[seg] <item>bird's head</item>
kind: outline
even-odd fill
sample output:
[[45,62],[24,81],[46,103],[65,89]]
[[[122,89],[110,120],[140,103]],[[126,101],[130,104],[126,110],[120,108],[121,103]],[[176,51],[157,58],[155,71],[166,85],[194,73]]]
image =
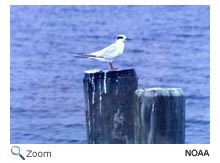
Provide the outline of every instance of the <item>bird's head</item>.
[[131,39],[126,37],[125,35],[118,35],[116,39],[118,42],[118,40],[122,41],[131,40]]

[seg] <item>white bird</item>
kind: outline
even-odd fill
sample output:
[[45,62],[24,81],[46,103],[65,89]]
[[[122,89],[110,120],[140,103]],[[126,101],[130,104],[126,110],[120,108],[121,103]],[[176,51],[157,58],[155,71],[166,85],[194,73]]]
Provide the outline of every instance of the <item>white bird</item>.
[[114,69],[112,63],[115,57],[119,56],[120,55],[124,52],[124,42],[127,40],[132,40],[123,35],[118,35],[116,39],[115,43],[112,44],[101,50],[88,54],[77,54],[76,58],[77,57],[82,58],[90,58],[105,62],[109,62],[110,68],[113,69]]

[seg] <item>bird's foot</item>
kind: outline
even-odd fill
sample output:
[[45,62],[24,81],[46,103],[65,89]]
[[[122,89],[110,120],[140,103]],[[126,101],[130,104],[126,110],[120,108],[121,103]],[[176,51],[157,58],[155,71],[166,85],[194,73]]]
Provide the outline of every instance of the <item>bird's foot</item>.
[[112,62],[109,62],[110,68],[112,71],[118,70],[118,68],[114,68]]
[[109,70],[114,71],[115,71],[119,69],[120,68],[112,68]]

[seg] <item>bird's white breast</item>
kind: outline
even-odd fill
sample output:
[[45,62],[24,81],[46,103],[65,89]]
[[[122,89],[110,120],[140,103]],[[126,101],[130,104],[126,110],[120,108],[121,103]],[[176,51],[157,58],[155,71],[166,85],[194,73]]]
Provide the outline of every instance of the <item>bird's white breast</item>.
[[124,42],[120,41],[118,41],[117,43],[116,41],[117,51],[118,55],[123,53],[124,51]]

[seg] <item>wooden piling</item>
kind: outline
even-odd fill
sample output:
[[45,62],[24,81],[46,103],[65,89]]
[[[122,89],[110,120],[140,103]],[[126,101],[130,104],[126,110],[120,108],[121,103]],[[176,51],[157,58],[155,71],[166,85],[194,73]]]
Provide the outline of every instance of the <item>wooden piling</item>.
[[85,72],[85,76],[83,81],[84,85],[84,92],[86,104],[86,112],[87,134],[88,144],[127,144],[134,143],[134,93],[137,88],[138,83],[135,70],[133,69],[127,69],[125,70],[90,70]]
[[135,113],[134,117],[135,127],[135,143],[139,144],[183,144],[185,139],[185,100],[182,89],[176,88],[167,89],[163,88],[153,88],[151,89],[140,89],[135,92]]

